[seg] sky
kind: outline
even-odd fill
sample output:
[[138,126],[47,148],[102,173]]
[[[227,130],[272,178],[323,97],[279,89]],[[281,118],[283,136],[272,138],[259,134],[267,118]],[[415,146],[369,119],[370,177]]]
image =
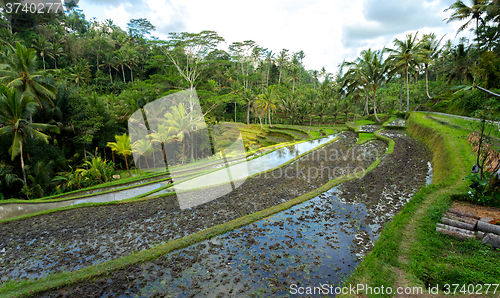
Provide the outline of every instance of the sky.
[[380,49],[392,46],[395,38],[404,39],[406,34],[418,31],[420,37],[425,33],[435,32],[439,38],[446,34],[443,40],[452,39],[456,44],[461,35],[471,39],[473,34],[468,31],[456,36],[456,31],[461,24],[457,22],[447,23],[443,20],[451,15],[451,11],[443,12],[456,0],[347,0],[255,0],[251,1],[217,0],[210,1],[202,0],[80,0],[79,5],[87,19],[94,17],[101,21],[109,18],[125,30],[130,19],[147,18],[156,28],[152,35],[166,40],[169,32],[185,32],[196,33],[206,30],[215,31],[226,40],[219,48],[226,50],[232,42],[254,40],[260,47],[267,48],[277,55],[283,49],[288,49],[292,52],[304,51],[306,56],[303,60],[306,69],[320,70],[323,66],[329,73],[335,73],[343,60],[353,61],[364,48]]

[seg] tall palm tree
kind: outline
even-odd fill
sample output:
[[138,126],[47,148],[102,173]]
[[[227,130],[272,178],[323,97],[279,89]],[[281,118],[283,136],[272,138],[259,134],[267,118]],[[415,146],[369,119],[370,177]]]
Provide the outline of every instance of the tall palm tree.
[[111,70],[112,68],[116,70],[118,69],[115,66],[115,57],[112,51],[107,53],[106,52],[102,60],[103,63],[99,65],[102,66],[108,67],[111,83],[113,83],[112,72]]
[[36,111],[38,104],[27,92],[21,92],[16,89],[4,86],[0,86],[0,121],[4,126],[0,128],[0,135],[7,134],[13,135],[13,141],[9,151],[12,160],[20,154],[24,185],[27,185],[23,152],[23,144],[27,137],[43,140],[48,144],[49,136],[41,132],[44,130],[52,132],[59,133],[59,127],[52,125],[36,123],[31,123],[28,120],[32,114]]
[[287,49],[282,49],[282,50],[279,54],[278,59],[279,67],[279,78],[278,85],[280,84],[283,70],[283,66],[284,67],[286,63],[288,58],[288,54],[287,54],[289,50]]
[[453,10],[453,14],[447,19],[447,23],[455,21],[462,21],[466,20],[465,24],[459,27],[457,31],[457,35],[461,32],[467,28],[474,22],[476,27],[476,37],[477,35],[477,30],[479,25],[479,21],[484,22],[483,16],[486,10],[486,7],[490,1],[486,0],[471,0],[471,6],[467,6],[462,0],[458,0],[449,7],[444,11]]
[[121,67],[123,77],[123,81],[125,84],[125,77],[124,64],[125,66],[127,62],[127,58],[124,52],[120,51],[119,50],[116,54],[115,58],[115,65]]
[[384,59],[383,54],[384,56],[385,49],[378,51],[373,51],[370,49],[361,52],[361,56],[358,60],[358,66],[360,70],[361,77],[364,82],[370,91],[373,91],[373,100],[374,114],[377,122],[381,122],[377,116],[376,93],[378,88],[385,82],[390,79],[392,73],[390,61],[388,59]]
[[270,86],[266,89],[264,89],[264,93],[259,95],[259,99],[258,104],[262,107],[263,111],[268,113],[268,118],[270,127],[272,127],[271,118],[271,112],[275,110],[276,108],[277,94],[274,86]]
[[47,41],[45,37],[39,37],[39,39],[35,41],[32,45],[38,52],[38,54],[42,57],[44,70],[46,70],[45,57],[48,53],[50,49],[51,45],[51,43]]
[[134,83],[133,71],[133,67],[137,65],[137,58],[138,54],[135,50],[131,49],[130,49],[125,53],[125,57],[127,64],[127,66],[130,70],[131,78],[131,82]]
[[0,66],[0,80],[7,83],[7,87],[12,87],[17,89],[21,92],[26,92],[32,95],[40,105],[42,100],[49,102],[53,106],[53,101],[55,98],[56,89],[54,86],[41,82],[40,79],[46,72],[37,70],[37,63],[36,50],[31,48],[29,49],[17,42],[15,47],[8,45],[8,51],[2,55],[4,55],[3,59],[4,63]]
[[452,61],[448,68],[448,84],[452,80],[457,80],[463,83],[469,81],[473,81],[473,78],[471,70],[472,62],[469,55],[470,47],[466,48],[463,43],[459,43],[457,47],[451,52]]
[[55,69],[57,69],[57,59],[60,57],[65,55],[64,49],[62,44],[58,43],[59,42],[55,42],[51,44],[50,51],[49,50],[48,56],[54,60],[55,65]]
[[419,32],[415,32],[417,33],[413,36],[413,34],[408,34],[405,40],[400,40],[396,38],[393,42],[397,49],[387,49],[391,54],[389,59],[393,61],[395,69],[396,68],[403,65],[405,68],[406,76],[407,98],[407,113],[409,110],[409,74],[410,68],[415,66],[423,60],[425,54],[424,43],[418,42],[417,36]]
[[111,148],[112,151],[116,152],[120,155],[124,156],[126,167],[127,170],[130,176],[131,176],[127,158],[129,156],[132,154],[132,150],[129,137],[127,133],[122,135],[115,135],[115,141],[117,142],[107,142],[107,146]]
[[441,51],[440,44],[444,36],[439,40],[437,40],[436,36],[433,32],[429,34],[424,34],[423,39],[423,50],[425,50],[424,58],[423,63],[424,61],[426,80],[426,92],[429,99],[433,98],[429,95],[428,80],[428,65],[437,59]]
[[256,94],[250,89],[246,89],[241,93],[241,97],[245,102],[247,106],[247,123],[249,126],[250,122],[249,123],[250,116],[250,112],[251,106],[254,102],[256,99]]
[[289,81],[292,81],[292,93],[295,93],[295,82],[299,80],[300,78],[300,69],[296,66],[294,66],[291,70],[290,74]]

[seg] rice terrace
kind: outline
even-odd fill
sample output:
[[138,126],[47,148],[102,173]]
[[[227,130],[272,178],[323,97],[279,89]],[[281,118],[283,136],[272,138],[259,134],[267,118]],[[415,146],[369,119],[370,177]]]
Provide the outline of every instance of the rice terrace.
[[[492,0],[400,2],[369,0],[300,3],[268,1],[266,11],[251,3],[215,5],[200,1],[65,1],[5,0],[0,5],[0,297],[482,297],[500,297],[500,2]],[[256,23],[255,14],[261,14],[268,24]]]

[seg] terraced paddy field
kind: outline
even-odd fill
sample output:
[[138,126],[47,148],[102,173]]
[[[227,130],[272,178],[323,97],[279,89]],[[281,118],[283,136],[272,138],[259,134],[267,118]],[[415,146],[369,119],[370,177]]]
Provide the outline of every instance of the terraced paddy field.
[[[292,162],[248,178],[239,188],[210,202],[187,209],[180,209],[175,193],[167,193],[129,203],[71,209],[3,223],[0,232],[2,259],[0,270],[1,282],[8,287],[21,280],[38,289],[48,286],[52,289],[39,292],[33,296],[48,297],[195,297],[215,296],[239,297],[248,295],[289,296],[291,282],[303,284],[323,282],[333,284],[341,283],[370,250],[384,226],[430,178],[430,152],[420,143],[410,138],[403,131],[385,131],[380,133],[382,140],[368,138],[359,143],[358,133],[344,131],[321,148],[304,155],[299,155]],[[194,190],[189,193],[193,200],[202,199],[207,193],[218,192],[218,185],[206,188]],[[9,293],[29,291],[29,286]]]

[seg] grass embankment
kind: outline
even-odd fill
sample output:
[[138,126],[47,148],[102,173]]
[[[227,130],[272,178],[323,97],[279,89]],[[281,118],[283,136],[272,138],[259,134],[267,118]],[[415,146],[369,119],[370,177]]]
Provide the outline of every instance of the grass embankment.
[[[176,250],[180,249],[201,241],[206,240],[260,220],[280,212],[307,201],[328,190],[335,186],[347,181],[358,178],[375,167],[380,161],[383,155],[379,159],[372,164],[364,173],[362,171],[338,178],[330,181],[321,187],[287,202],[242,217],[179,239],[173,240],[167,243],[148,250],[141,251],[128,256],[117,259],[93,266],[84,268],[73,272],[64,272],[52,275],[48,277],[36,280],[24,281],[19,283],[11,282],[4,285],[0,290],[0,298],[5,297],[27,297],[45,291],[62,287],[84,281],[98,278],[111,272],[126,268],[132,265],[152,260]],[[383,137],[384,141],[389,143],[389,148],[394,146],[394,141]],[[315,150],[327,145],[325,144]],[[386,154],[391,153],[387,150]]]
[[[500,283],[500,270],[497,264],[500,253],[480,244],[479,239],[462,242],[441,235],[435,232],[436,223],[440,221],[441,216],[451,204],[450,195],[467,192],[467,184],[462,180],[468,173],[474,159],[470,146],[465,142],[468,131],[439,124],[419,113],[412,113],[408,121],[408,131],[412,136],[426,144],[433,151],[433,183],[421,189],[387,225],[372,250],[355,270],[345,284],[367,284],[373,287],[385,286],[393,288],[410,286],[422,287],[439,284],[441,291],[445,284],[471,284]],[[370,297],[390,297],[394,295],[366,295]]]

